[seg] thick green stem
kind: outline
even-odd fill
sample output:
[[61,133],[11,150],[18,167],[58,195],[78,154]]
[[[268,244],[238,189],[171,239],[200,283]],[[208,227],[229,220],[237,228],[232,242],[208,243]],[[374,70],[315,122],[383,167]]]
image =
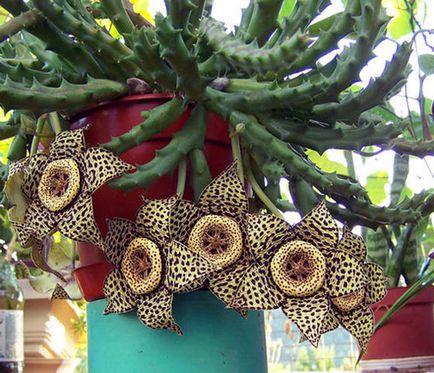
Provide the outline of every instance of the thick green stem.
[[127,190],[138,187],[146,188],[158,178],[173,171],[182,159],[189,154],[192,150],[203,147],[204,138],[207,125],[207,112],[205,108],[198,104],[193,110],[188,120],[180,131],[174,134],[173,138],[168,145],[161,149],[156,151],[156,157],[146,164],[137,166],[137,171],[132,174],[128,174],[111,182],[112,186],[120,189]]
[[49,87],[41,85],[38,81],[34,81],[30,89],[22,84],[14,82],[7,77],[4,83],[0,85],[0,103],[7,111],[11,109],[19,109],[30,110],[36,112],[44,112],[57,111],[61,112],[79,110],[91,104],[99,101],[112,99],[123,95],[127,93],[127,85],[108,80],[98,79],[89,80],[87,84],[73,84],[65,81],[58,87]]
[[185,109],[180,98],[173,98],[173,99],[155,108],[145,112],[142,112],[142,116],[146,119],[143,122],[135,126],[128,132],[118,137],[114,137],[108,142],[101,146],[117,155],[119,155],[128,150],[148,140],[153,136],[163,131],[179,118]]
[[175,29],[169,21],[161,15],[157,15],[155,19],[157,27],[157,37],[161,44],[160,56],[168,62],[175,72],[177,76],[177,89],[185,93],[186,96],[195,101],[201,101],[202,95],[206,83],[199,73],[199,69],[195,57],[188,49],[183,39],[180,31]]
[[134,24],[129,17],[125,8],[123,0],[101,0],[101,6],[105,13],[110,19],[113,23],[118,31],[123,34],[132,32],[135,28]]
[[182,198],[184,194],[186,184],[186,180],[187,166],[186,157],[182,158],[178,166],[178,175],[176,193],[180,198]]
[[247,29],[248,38],[251,40],[257,40],[260,47],[267,41],[269,37],[278,26],[278,22],[277,19],[283,0],[254,0],[254,6]]
[[3,23],[0,27],[0,42],[4,41],[4,40],[20,31],[24,29],[35,25],[43,21],[43,17],[40,12],[36,9],[32,9],[21,14],[13,18],[9,22]]
[[36,129],[35,134],[33,137],[30,150],[30,156],[36,154],[40,139],[39,134],[43,132],[43,128],[46,123],[46,116],[42,116],[38,118],[36,125]]
[[198,201],[201,193],[205,188],[212,180],[212,178],[205,155],[202,149],[194,149],[189,153],[190,167],[190,174],[191,178],[190,183],[193,189],[195,200]]

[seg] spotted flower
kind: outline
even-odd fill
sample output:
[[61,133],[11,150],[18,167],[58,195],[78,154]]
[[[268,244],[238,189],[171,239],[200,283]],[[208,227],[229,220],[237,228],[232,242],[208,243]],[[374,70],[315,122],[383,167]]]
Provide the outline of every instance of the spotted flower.
[[343,289],[339,290],[336,286],[331,286],[339,281],[342,263],[335,259],[330,265],[330,277],[334,277],[330,281],[331,308],[327,323],[323,325],[322,334],[329,331],[337,328],[340,324],[353,335],[356,337],[362,354],[366,351],[369,340],[373,333],[374,323],[374,314],[369,305],[376,303],[383,299],[387,292],[386,285],[386,279],[380,266],[374,263],[366,262],[367,248],[363,238],[351,232],[351,230],[345,225],[342,237],[338,244],[338,249],[350,253],[359,263],[364,268],[368,281],[365,286],[358,289],[352,292],[348,292]]
[[188,287],[190,283],[203,280],[214,268],[209,262],[205,261],[197,254],[170,240],[169,223],[170,210],[177,201],[177,197],[172,199],[147,201],[139,210],[135,222],[119,218],[108,221],[109,230],[105,242],[105,252],[108,259],[115,267],[106,278],[104,285],[104,293],[107,300],[105,314],[129,312],[136,308],[138,317],[142,323],[152,328],[163,329],[170,329],[181,335],[181,330],[174,320],[172,314],[173,293],[182,291]]
[[[232,307],[243,309],[270,309],[281,308],[287,317],[297,325],[303,336],[316,346],[321,335],[328,325],[333,325],[335,320],[332,304],[337,304],[344,308],[350,308],[349,303],[346,299],[368,288],[368,277],[362,261],[355,255],[356,249],[345,240],[339,241],[338,228],[323,201],[296,225],[292,228],[282,220],[272,215],[248,215],[248,240],[255,260],[245,274],[231,303]],[[342,318],[341,322],[350,332],[357,333],[352,324],[362,326],[357,318],[350,319]],[[350,307],[355,309],[357,300]]]
[[232,298],[245,271],[248,267],[251,257],[250,253],[247,247],[246,230],[246,216],[248,209],[248,203],[244,188],[237,174],[235,162],[208,185],[201,194],[197,203],[181,200],[174,206],[171,215],[171,231],[172,237],[178,244],[199,255],[204,261],[212,264],[217,270],[206,279],[201,278],[190,286],[187,290],[191,290],[207,285],[211,292],[228,305]]
[[11,216],[11,221],[17,232],[18,239],[23,246],[29,246],[36,240],[42,240],[57,230],[67,237],[79,241],[86,241],[102,246],[103,242],[98,228],[94,220],[91,196],[93,192],[110,179],[130,170],[133,167],[125,163],[108,151],[98,147],[86,148],[84,138],[84,130],[62,131],[50,145],[49,154],[38,153],[17,163],[12,166],[12,176],[21,173],[22,177],[20,188],[27,202],[26,208],[18,218]]

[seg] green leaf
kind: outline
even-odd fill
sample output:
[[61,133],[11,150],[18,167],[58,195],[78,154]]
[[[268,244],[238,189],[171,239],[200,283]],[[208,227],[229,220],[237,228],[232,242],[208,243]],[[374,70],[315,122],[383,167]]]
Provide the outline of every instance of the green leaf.
[[411,21],[411,17],[409,12],[407,8],[407,4],[412,7],[413,14],[416,15],[418,7],[417,1],[412,2],[404,0],[383,0],[383,5],[386,9],[388,15],[392,17],[392,20],[388,23],[387,29],[391,37],[396,40],[408,34],[412,33]]
[[295,0],[284,0],[281,7],[278,17],[278,21],[281,22],[282,22],[285,17],[289,17],[293,11],[295,6],[296,2]]
[[385,186],[389,181],[389,177],[387,171],[378,171],[368,176],[367,181],[366,188],[369,196],[371,200],[374,204],[378,204],[384,201],[386,197]]
[[425,75],[430,75],[434,74],[434,54],[421,54],[418,59],[419,66]]
[[414,194],[414,193],[406,184],[402,189],[398,202],[399,203],[401,203],[406,197],[408,198],[412,198]]
[[326,153],[324,153],[321,155],[315,151],[311,150],[307,150],[306,154],[312,162],[313,162],[322,170],[326,172],[335,172],[342,175],[348,175],[347,167],[343,164],[329,159]]

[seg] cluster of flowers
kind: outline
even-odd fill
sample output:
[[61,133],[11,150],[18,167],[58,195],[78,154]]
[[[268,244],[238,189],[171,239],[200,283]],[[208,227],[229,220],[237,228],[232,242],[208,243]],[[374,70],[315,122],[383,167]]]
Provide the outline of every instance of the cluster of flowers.
[[341,236],[338,227],[323,202],[318,205],[295,226],[291,226],[283,220],[271,214],[249,213],[247,196],[233,164],[207,186],[196,203],[175,197],[163,200],[147,200],[138,210],[135,221],[117,218],[110,220],[108,233],[103,240],[94,220],[91,195],[102,184],[132,168],[104,149],[85,147],[83,130],[62,132],[52,143],[49,154],[37,154],[14,165],[11,169],[11,176],[20,175],[22,193],[26,201],[24,209],[16,205],[10,215],[21,244],[33,247],[57,230],[71,239],[90,242],[100,246],[114,267],[105,280],[104,291],[107,301],[105,313],[124,313],[136,309],[138,318],[148,327],[169,329],[181,334],[181,329],[172,317],[172,300],[175,293],[207,288],[227,306],[245,316],[248,310],[265,310],[281,308],[287,317],[298,326],[303,337],[316,346],[321,335],[341,325],[357,338],[363,352],[373,332],[374,318],[370,305],[382,299],[386,293],[384,276],[380,267],[366,261],[366,246],[363,240],[345,227]]

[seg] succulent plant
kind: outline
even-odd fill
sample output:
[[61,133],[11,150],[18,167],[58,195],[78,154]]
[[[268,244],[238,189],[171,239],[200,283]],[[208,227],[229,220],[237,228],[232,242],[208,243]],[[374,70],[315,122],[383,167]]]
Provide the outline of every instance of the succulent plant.
[[[433,154],[433,141],[412,141],[405,138],[405,122],[387,123],[371,111],[390,97],[406,82],[411,44],[401,43],[379,77],[373,79],[365,88],[355,89],[360,72],[373,56],[373,49],[383,40],[388,20],[380,0],[348,0],[343,11],[318,22],[316,18],[330,2],[323,0],[296,1],[294,10],[280,21],[278,16],[284,0],[252,0],[243,13],[240,23],[233,32],[228,32],[222,24],[211,17],[212,0],[165,0],[167,16],[156,14],[155,27],[133,11],[128,1],[116,0],[89,1],[85,0],[1,0],[0,5],[14,16],[0,27],[0,103],[5,110],[15,110],[10,120],[0,125],[0,137],[15,137],[8,156],[10,161],[24,157],[31,138],[29,134],[39,135],[38,126],[47,113],[56,112],[61,115],[60,125],[65,125],[70,115],[96,102],[149,91],[174,93],[173,100],[143,114],[145,120],[129,132],[114,138],[102,146],[118,155],[146,141],[166,128],[185,111],[190,103],[196,105],[188,121],[148,164],[138,165],[136,171],[112,182],[113,186],[126,190],[139,186],[146,188],[161,175],[172,172],[187,156],[190,161],[192,182],[196,197],[210,180],[206,157],[202,151],[206,126],[206,111],[212,111],[228,120],[235,156],[244,167],[246,177],[253,187],[259,207],[284,209],[288,206],[281,198],[279,179],[287,178],[295,207],[304,214],[310,210],[326,195],[327,206],[335,217],[352,225],[359,224],[375,228],[380,225],[414,223],[434,210],[434,194],[430,191],[384,208],[374,205],[363,187],[355,178],[322,171],[305,155],[308,148],[321,153],[329,149],[341,149],[357,152],[366,146],[374,145],[400,153],[422,157]],[[338,42],[345,39],[352,41],[327,63],[321,65],[320,58],[337,49]],[[120,34],[115,38],[98,22],[108,18]]]

